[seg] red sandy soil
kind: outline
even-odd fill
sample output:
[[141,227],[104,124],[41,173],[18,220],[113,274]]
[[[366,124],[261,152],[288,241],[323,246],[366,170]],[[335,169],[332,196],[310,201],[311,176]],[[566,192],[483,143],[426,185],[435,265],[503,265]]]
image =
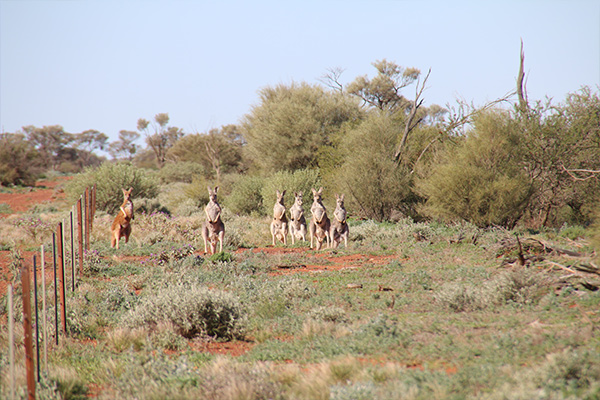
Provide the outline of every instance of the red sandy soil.
[[[64,199],[65,195],[60,188],[71,177],[62,177],[52,180],[42,180],[37,182],[35,187],[17,190],[13,193],[0,193],[0,204],[7,204],[14,213],[22,213],[26,212],[34,206],[46,203],[52,203],[58,200]],[[5,278],[10,276],[9,267],[11,259],[11,255],[9,251],[0,251],[0,297],[6,294],[9,281]],[[39,268],[41,262],[39,252],[20,251],[26,265],[32,270],[33,258],[34,253],[38,257],[37,264]],[[50,261],[51,253],[46,252],[46,267],[45,272],[47,281],[53,277],[50,265]],[[0,214],[1,219],[11,214]],[[41,274],[37,277],[41,282]]]
[[22,213],[27,211],[32,207],[36,205],[53,202],[64,197],[64,193],[60,190],[56,189],[70,178],[68,177],[61,177],[54,180],[42,180],[37,182],[35,187],[26,192],[4,193],[0,193],[0,204],[8,204],[13,212],[18,213]]

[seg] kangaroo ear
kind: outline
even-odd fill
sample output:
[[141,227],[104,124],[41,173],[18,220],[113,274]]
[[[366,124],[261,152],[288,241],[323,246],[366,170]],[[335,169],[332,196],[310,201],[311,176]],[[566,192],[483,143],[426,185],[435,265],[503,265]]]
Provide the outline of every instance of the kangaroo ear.
[[322,194],[323,190],[323,186],[322,188],[321,186],[318,192],[320,194]]
[[318,192],[313,188],[311,188],[313,195],[316,195]]
[[210,186],[207,186],[209,195],[212,194],[212,188],[211,190]]
[[340,198],[343,202],[344,200],[345,195],[343,193],[340,197]]
[[282,195],[281,193],[282,197],[285,196],[286,192],[286,190],[283,190]]
[[215,186],[214,193],[216,194],[218,191],[219,187],[217,186]]
[[300,196],[304,195],[303,194],[302,190],[301,192],[300,190],[297,195]]
[[128,191],[129,196],[132,192],[133,188],[131,186]]

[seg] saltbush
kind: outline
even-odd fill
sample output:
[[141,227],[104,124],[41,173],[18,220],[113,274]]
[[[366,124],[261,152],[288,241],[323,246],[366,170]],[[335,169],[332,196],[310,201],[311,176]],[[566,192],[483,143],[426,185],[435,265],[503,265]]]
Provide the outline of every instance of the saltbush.
[[238,299],[232,294],[217,290],[211,290],[197,283],[177,283],[158,290],[153,294],[141,299],[137,307],[127,314],[124,319],[124,323],[130,327],[149,326],[154,329],[160,323],[171,324],[178,334],[186,338],[190,338],[200,335],[206,335],[218,338],[229,339],[242,337],[245,327],[245,318],[244,311]]

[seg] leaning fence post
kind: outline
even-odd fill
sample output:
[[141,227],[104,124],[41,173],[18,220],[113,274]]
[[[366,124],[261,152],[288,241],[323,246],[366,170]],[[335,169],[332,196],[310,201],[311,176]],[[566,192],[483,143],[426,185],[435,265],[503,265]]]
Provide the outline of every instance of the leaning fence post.
[[15,344],[14,333],[13,296],[13,288],[12,284],[9,284],[8,289],[8,318],[9,340],[9,357],[10,379],[10,396],[11,400],[15,400],[15,365],[14,348]]
[[62,233],[61,231],[62,239],[62,254],[63,258],[62,263],[63,269],[62,273],[63,285],[66,289],[67,286],[67,282],[68,258],[66,250],[66,241],[67,243],[66,234],[66,226],[64,218],[62,221]]
[[34,255],[33,258],[34,287],[34,299],[35,319],[36,341],[36,358],[37,378],[37,382],[40,382],[40,352],[39,345],[40,347],[39,328],[39,323],[38,302],[37,279],[37,270],[36,255]]
[[31,309],[30,290],[30,281],[28,266],[24,265],[21,267],[22,289],[23,293],[22,294],[24,330],[24,339],[26,363],[26,373],[28,393],[28,399],[35,399],[35,386],[34,365],[32,345]]

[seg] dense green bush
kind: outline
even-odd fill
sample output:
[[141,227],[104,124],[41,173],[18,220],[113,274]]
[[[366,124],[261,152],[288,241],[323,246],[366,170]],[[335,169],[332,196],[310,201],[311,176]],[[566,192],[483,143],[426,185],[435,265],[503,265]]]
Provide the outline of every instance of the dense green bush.
[[440,163],[432,166],[432,174],[417,183],[421,194],[428,199],[422,211],[431,216],[451,220],[459,220],[468,221],[480,227],[498,225],[511,228],[522,217],[533,189],[532,185],[520,164],[521,157],[519,133],[508,114],[500,111],[492,111],[478,116],[474,122],[474,127],[467,137],[456,146],[451,148]]
[[148,175],[145,170],[133,166],[127,163],[116,163],[106,162],[96,169],[88,169],[83,173],[76,176],[66,185],[65,190],[68,199],[71,203],[75,203],[84,192],[86,188],[90,188],[96,184],[96,206],[98,210],[103,210],[110,214],[116,213],[123,201],[123,194],[122,189],[133,188],[132,197],[135,206],[135,198],[154,198],[158,192],[156,184]]
[[206,174],[205,169],[201,164],[194,162],[178,162],[176,163],[166,163],[156,174],[161,183],[183,182],[187,183],[191,183],[196,176],[203,176]]
[[226,206],[235,214],[239,214],[248,215],[254,213],[262,214],[264,211],[263,204],[262,191],[264,183],[263,177],[244,175],[240,175],[233,185],[231,192],[223,201]]
[[229,293],[216,290],[211,290],[196,283],[189,284],[177,283],[160,289],[153,294],[143,298],[137,307],[125,316],[124,321],[127,326],[134,327],[155,327],[160,323],[172,324],[177,333],[186,338],[191,338],[198,335],[206,335],[218,338],[229,339],[242,337],[245,327],[245,321],[244,312],[238,299]]
[[346,207],[362,217],[379,221],[390,220],[393,210],[402,210],[404,214],[411,214],[409,210],[412,200],[412,176],[404,165],[399,165],[394,160],[393,155],[398,139],[401,135],[401,126],[392,116],[385,114],[372,114],[354,129],[349,129],[339,146],[344,156],[340,165],[331,172],[336,186],[327,190],[346,194]]
[[285,201],[286,208],[289,210],[294,201],[294,192],[302,192],[304,197],[304,207],[305,211],[310,209],[310,205],[312,202],[312,195],[311,188],[318,189],[321,185],[318,170],[310,169],[305,169],[292,172],[282,171],[276,173],[270,176],[265,179],[261,191],[262,203],[266,215],[272,215],[273,206],[276,199],[276,190],[287,190]]

